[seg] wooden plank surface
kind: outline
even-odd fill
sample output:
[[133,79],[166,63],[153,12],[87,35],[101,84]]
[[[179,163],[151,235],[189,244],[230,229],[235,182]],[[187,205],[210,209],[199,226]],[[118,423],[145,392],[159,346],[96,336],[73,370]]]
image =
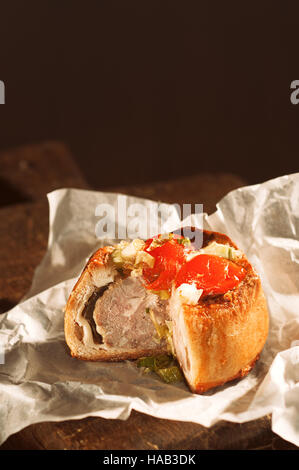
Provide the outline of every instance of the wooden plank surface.
[[23,146],[1,152],[0,157],[0,205],[2,206],[25,202],[38,202],[42,199],[45,199],[46,194],[61,187],[68,187],[87,188],[87,183],[75,163],[68,149],[63,143],[50,141],[39,144]]
[[[62,143],[48,142],[44,144],[15,149],[0,155],[0,175],[1,183],[0,200],[0,312],[4,312],[14,306],[29,289],[34,270],[40,261],[47,247],[48,231],[48,206],[45,193],[61,187],[73,187],[88,188],[87,184],[74,163],[67,148]],[[159,419],[133,411],[127,421],[113,420],[91,417],[80,420],[73,420],[54,423],[50,422],[34,424],[9,437],[0,449],[159,449],[298,449],[272,433],[270,425],[270,416],[244,424],[221,422],[207,429],[199,425]],[[209,213],[215,210],[215,203],[229,191],[245,184],[244,180],[235,175],[227,174],[213,175],[205,174],[179,180],[155,183],[141,186],[137,185],[108,188],[100,184],[97,189],[113,190],[172,203],[203,203],[205,211]]]

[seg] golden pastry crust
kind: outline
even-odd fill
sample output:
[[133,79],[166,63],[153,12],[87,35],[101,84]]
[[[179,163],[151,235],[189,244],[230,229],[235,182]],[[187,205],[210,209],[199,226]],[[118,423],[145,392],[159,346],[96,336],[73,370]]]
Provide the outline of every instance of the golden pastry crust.
[[[179,307],[170,308],[173,321],[178,322],[178,314],[184,318],[180,322],[180,327],[184,326],[185,356],[178,353],[178,358],[191,390],[196,393],[201,393],[239,377],[243,377],[252,369],[262,350],[267,339],[269,324],[269,319],[267,305],[259,277],[243,253],[235,262],[246,269],[246,276],[237,287],[225,294],[207,297],[199,300],[198,304],[193,306],[184,304]],[[225,235],[214,232],[205,232],[205,238],[224,244],[228,244],[236,249],[236,245]]]
[[243,281],[241,286],[233,292],[230,299],[226,301],[206,303],[201,300],[197,306],[183,305],[183,313],[189,342],[188,347],[188,356],[192,356],[192,370],[188,377],[188,382],[192,391],[201,393],[217,385],[221,385],[230,380],[246,375],[252,368],[263,348],[268,334],[268,314],[266,302],[259,279],[249,273]]
[[99,270],[104,270],[108,265],[109,253],[112,253],[113,247],[107,246],[99,249],[90,257],[79,278],[73,288],[65,308],[64,323],[65,339],[72,356],[82,359],[89,360],[94,360],[95,351],[91,348],[86,346],[82,348],[83,328],[77,323],[76,319],[78,312],[83,310],[85,304],[96,289],[96,287],[92,281],[93,273]]

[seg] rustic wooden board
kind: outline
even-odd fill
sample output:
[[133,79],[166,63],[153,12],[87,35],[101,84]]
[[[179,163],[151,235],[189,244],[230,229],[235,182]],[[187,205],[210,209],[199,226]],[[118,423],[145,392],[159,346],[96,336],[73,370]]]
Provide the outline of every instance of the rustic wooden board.
[[[47,247],[48,229],[48,209],[46,197],[47,192],[57,188],[69,186],[87,188],[87,184],[74,163],[66,147],[59,143],[52,142],[5,152],[4,156],[0,155],[0,177],[5,183],[0,192],[0,265],[0,312],[4,312],[16,304],[29,289],[34,270],[40,261]],[[0,449],[131,449],[173,449],[177,450],[196,449],[298,449],[272,433],[270,425],[270,415],[253,422],[241,424],[221,422],[208,429],[199,425],[159,419],[133,411],[128,421],[112,420],[92,417],[80,420],[73,420],[54,423],[48,422],[31,425],[9,437]],[[182,180],[154,183],[152,185],[110,188],[101,187],[97,189],[107,189],[168,202],[203,203],[205,211],[209,213],[215,209],[216,202],[229,191],[247,182],[234,175],[220,174],[216,178],[212,175],[197,175]],[[28,172],[24,179],[24,172]]]
[[0,264],[1,268],[0,283],[0,313],[6,311],[18,302],[29,289],[34,270],[44,255],[47,246],[48,232],[48,210],[47,193],[62,187],[88,188],[88,185],[74,161],[67,147],[63,143],[50,141],[39,144],[15,148],[0,153]]
[[220,173],[215,175],[210,173],[203,173],[203,174],[180,178],[167,181],[158,181],[153,184],[149,184],[124,186],[117,186],[108,188],[109,190],[126,194],[174,204],[191,204],[194,209],[194,204],[203,204],[203,211],[209,214],[213,213],[216,209],[216,205],[222,197],[232,190],[245,185],[246,181],[242,178],[234,174],[228,173]]
[[46,199],[43,202],[27,203],[5,207],[0,209],[0,264],[1,271],[0,276],[0,313],[6,311],[19,302],[25,293],[29,290],[34,270],[41,260],[47,247],[48,229],[48,205]]
[[271,433],[268,417],[248,423],[240,424],[221,422],[208,429],[195,424],[158,419],[133,411],[131,415],[127,421],[113,420],[92,417],[81,420],[69,421],[54,423],[42,423],[29,426],[22,431],[12,436],[2,445],[0,449],[5,450],[19,449],[30,450],[46,449],[53,450],[128,450],[222,450],[245,450],[252,449],[275,450],[295,449],[295,447]]
[[18,203],[38,201],[45,198],[46,194],[61,187],[68,187],[87,188],[87,183],[75,163],[68,149],[64,144],[59,142],[48,141],[41,144],[30,145],[19,147],[0,152],[0,206],[4,206]]

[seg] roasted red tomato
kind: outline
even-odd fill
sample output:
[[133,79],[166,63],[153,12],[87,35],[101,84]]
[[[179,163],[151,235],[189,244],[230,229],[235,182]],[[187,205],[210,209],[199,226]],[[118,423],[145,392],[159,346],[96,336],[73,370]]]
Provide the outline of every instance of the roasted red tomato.
[[[178,243],[176,239],[172,239],[163,243],[162,245],[147,251],[155,258],[155,263],[153,268],[143,268],[143,277],[145,281],[145,288],[152,290],[167,290],[171,288],[171,285],[181,267],[185,261],[185,256],[184,247],[182,244]],[[147,248],[151,245],[147,242],[146,246]]]
[[176,287],[177,287],[184,283],[190,284],[194,282],[198,289],[203,289],[203,295],[212,294],[222,294],[234,288],[245,276],[246,272],[244,268],[227,259],[213,255],[205,254],[200,254],[184,264],[178,273],[175,281]]

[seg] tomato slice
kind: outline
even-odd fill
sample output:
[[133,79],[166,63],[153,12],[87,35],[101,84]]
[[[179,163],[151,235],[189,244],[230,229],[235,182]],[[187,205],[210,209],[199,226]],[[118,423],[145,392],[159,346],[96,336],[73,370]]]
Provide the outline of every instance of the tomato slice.
[[152,290],[167,290],[171,288],[171,285],[181,267],[185,261],[185,255],[184,246],[178,243],[173,239],[162,244],[162,245],[147,251],[155,258],[155,263],[153,268],[143,268],[143,277],[146,283],[145,288]]
[[190,284],[194,282],[198,289],[203,289],[203,295],[212,294],[222,294],[232,289],[245,277],[246,271],[243,267],[236,264],[230,260],[213,255],[204,254],[200,254],[183,265],[178,274],[175,281],[176,287],[177,287],[184,283]]

